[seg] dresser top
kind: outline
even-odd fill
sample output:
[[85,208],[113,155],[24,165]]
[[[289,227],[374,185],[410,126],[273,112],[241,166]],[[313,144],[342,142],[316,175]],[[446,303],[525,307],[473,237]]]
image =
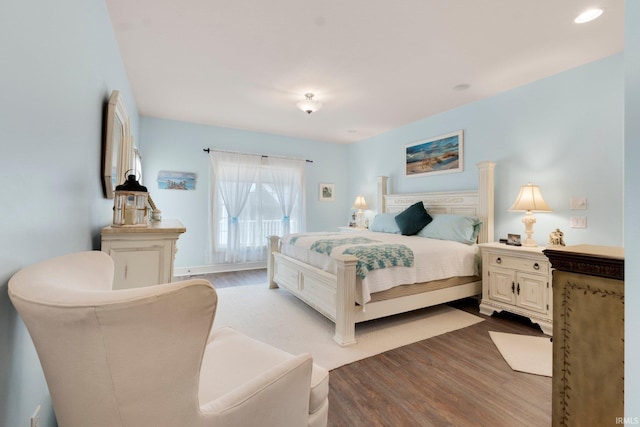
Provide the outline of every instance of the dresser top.
[[548,257],[551,262],[553,268],[558,270],[576,273],[592,275],[620,280],[624,280],[624,249],[621,247],[601,246],[595,245],[575,245],[573,246],[549,248],[544,250],[544,254]]
[[179,221],[174,219],[166,219],[158,222],[151,222],[150,227],[119,227],[107,226],[102,229],[102,234],[138,233],[184,233],[186,230],[185,226]]
[[551,247],[546,249],[549,251],[554,251],[565,252],[574,254],[604,258],[620,259],[624,259],[624,248],[621,247],[594,245],[582,244],[580,245],[576,245],[561,247]]

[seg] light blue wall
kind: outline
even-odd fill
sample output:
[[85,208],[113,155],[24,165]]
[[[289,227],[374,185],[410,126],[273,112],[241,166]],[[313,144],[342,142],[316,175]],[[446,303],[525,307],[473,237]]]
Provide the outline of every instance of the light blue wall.
[[[307,201],[307,227],[308,231],[331,230],[348,222],[349,207],[346,195],[347,181],[347,171],[346,146],[269,134],[145,117],[141,117],[140,134],[144,181],[164,218],[177,218],[187,227],[187,232],[180,237],[175,265],[177,269],[203,266],[207,264],[209,187],[209,158],[202,148],[208,148],[249,153],[273,155],[313,160],[313,164],[307,162],[305,174]],[[168,190],[159,190],[156,181],[159,170],[170,170],[197,173],[196,191]],[[335,183],[337,193],[335,202],[320,202],[318,196],[319,183]]]
[[69,0],[62,2],[36,0],[2,1],[0,8],[0,170],[2,181],[0,188],[0,334],[0,427],[28,427],[30,416],[37,405],[42,405],[41,427],[55,426],[46,384],[33,345],[21,320],[8,299],[7,284],[10,277],[22,267],[52,256],[99,247],[100,228],[111,223],[112,201],[103,198],[100,180],[101,141],[104,104],[112,90],[119,89],[123,94],[136,138],[138,126],[137,111],[103,0]]
[[636,0],[626,0],[625,5],[625,148],[624,155],[625,191],[625,334],[625,417],[635,417],[635,425],[640,417],[640,365],[637,361],[640,350],[640,302],[640,200],[637,193],[640,186],[640,107],[640,25],[640,3]]
[[[375,195],[374,176],[388,175],[392,192],[411,192],[472,189],[477,187],[477,162],[488,160],[496,162],[495,240],[510,233],[523,234],[522,213],[507,212],[518,193],[520,187],[529,181],[540,186],[544,198],[553,209],[553,213],[537,213],[534,238],[542,245],[546,245],[549,233],[557,227],[564,231],[567,244],[587,243],[609,245],[622,245],[622,189],[624,73],[623,55],[619,54],[447,112],[415,122],[370,139],[348,146],[349,163],[363,166],[351,169],[348,178],[350,194],[361,192],[370,198]],[[460,129],[464,129],[464,172],[416,178],[404,176],[404,145]],[[570,197],[587,197],[588,207],[586,211],[570,211],[569,206]],[[587,217],[587,229],[569,229],[569,219],[571,215]]]

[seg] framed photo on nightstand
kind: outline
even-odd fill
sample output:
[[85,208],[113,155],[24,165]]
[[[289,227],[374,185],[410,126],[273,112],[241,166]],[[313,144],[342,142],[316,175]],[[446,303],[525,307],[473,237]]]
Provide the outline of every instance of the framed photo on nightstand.
[[518,234],[508,234],[507,245],[517,246],[521,246],[521,236]]

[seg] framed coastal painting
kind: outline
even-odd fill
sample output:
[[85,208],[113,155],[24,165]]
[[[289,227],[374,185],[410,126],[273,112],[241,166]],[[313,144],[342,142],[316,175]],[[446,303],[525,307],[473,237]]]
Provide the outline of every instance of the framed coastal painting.
[[453,132],[406,145],[404,150],[405,172],[405,176],[410,177],[414,177],[459,172],[463,172],[463,130]]
[[335,184],[325,183],[321,183],[319,186],[319,200],[325,202],[330,201],[334,201],[335,199]]
[[158,189],[181,190],[195,190],[197,173],[161,170],[158,174],[157,181],[158,185]]

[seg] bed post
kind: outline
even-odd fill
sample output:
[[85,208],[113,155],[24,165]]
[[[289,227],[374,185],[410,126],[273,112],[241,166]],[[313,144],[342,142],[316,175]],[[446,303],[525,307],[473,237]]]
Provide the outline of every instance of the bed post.
[[341,346],[345,346],[356,343],[355,332],[356,270],[356,266],[358,258],[352,255],[344,255],[340,254],[335,257],[337,269],[336,276],[337,280],[336,293],[336,307],[335,330],[334,340]]
[[387,183],[388,177],[384,176],[378,176],[377,179],[377,191],[378,213],[382,213],[386,212],[386,208],[385,197],[384,197],[387,193]]
[[267,251],[268,255],[267,266],[268,284],[270,289],[275,289],[279,286],[275,283],[274,278],[275,271],[274,270],[274,252],[280,252],[280,236],[267,236],[268,244]]
[[479,171],[478,196],[478,215],[481,219],[483,223],[478,239],[479,243],[494,242],[494,174],[495,162],[484,161],[477,164]]

